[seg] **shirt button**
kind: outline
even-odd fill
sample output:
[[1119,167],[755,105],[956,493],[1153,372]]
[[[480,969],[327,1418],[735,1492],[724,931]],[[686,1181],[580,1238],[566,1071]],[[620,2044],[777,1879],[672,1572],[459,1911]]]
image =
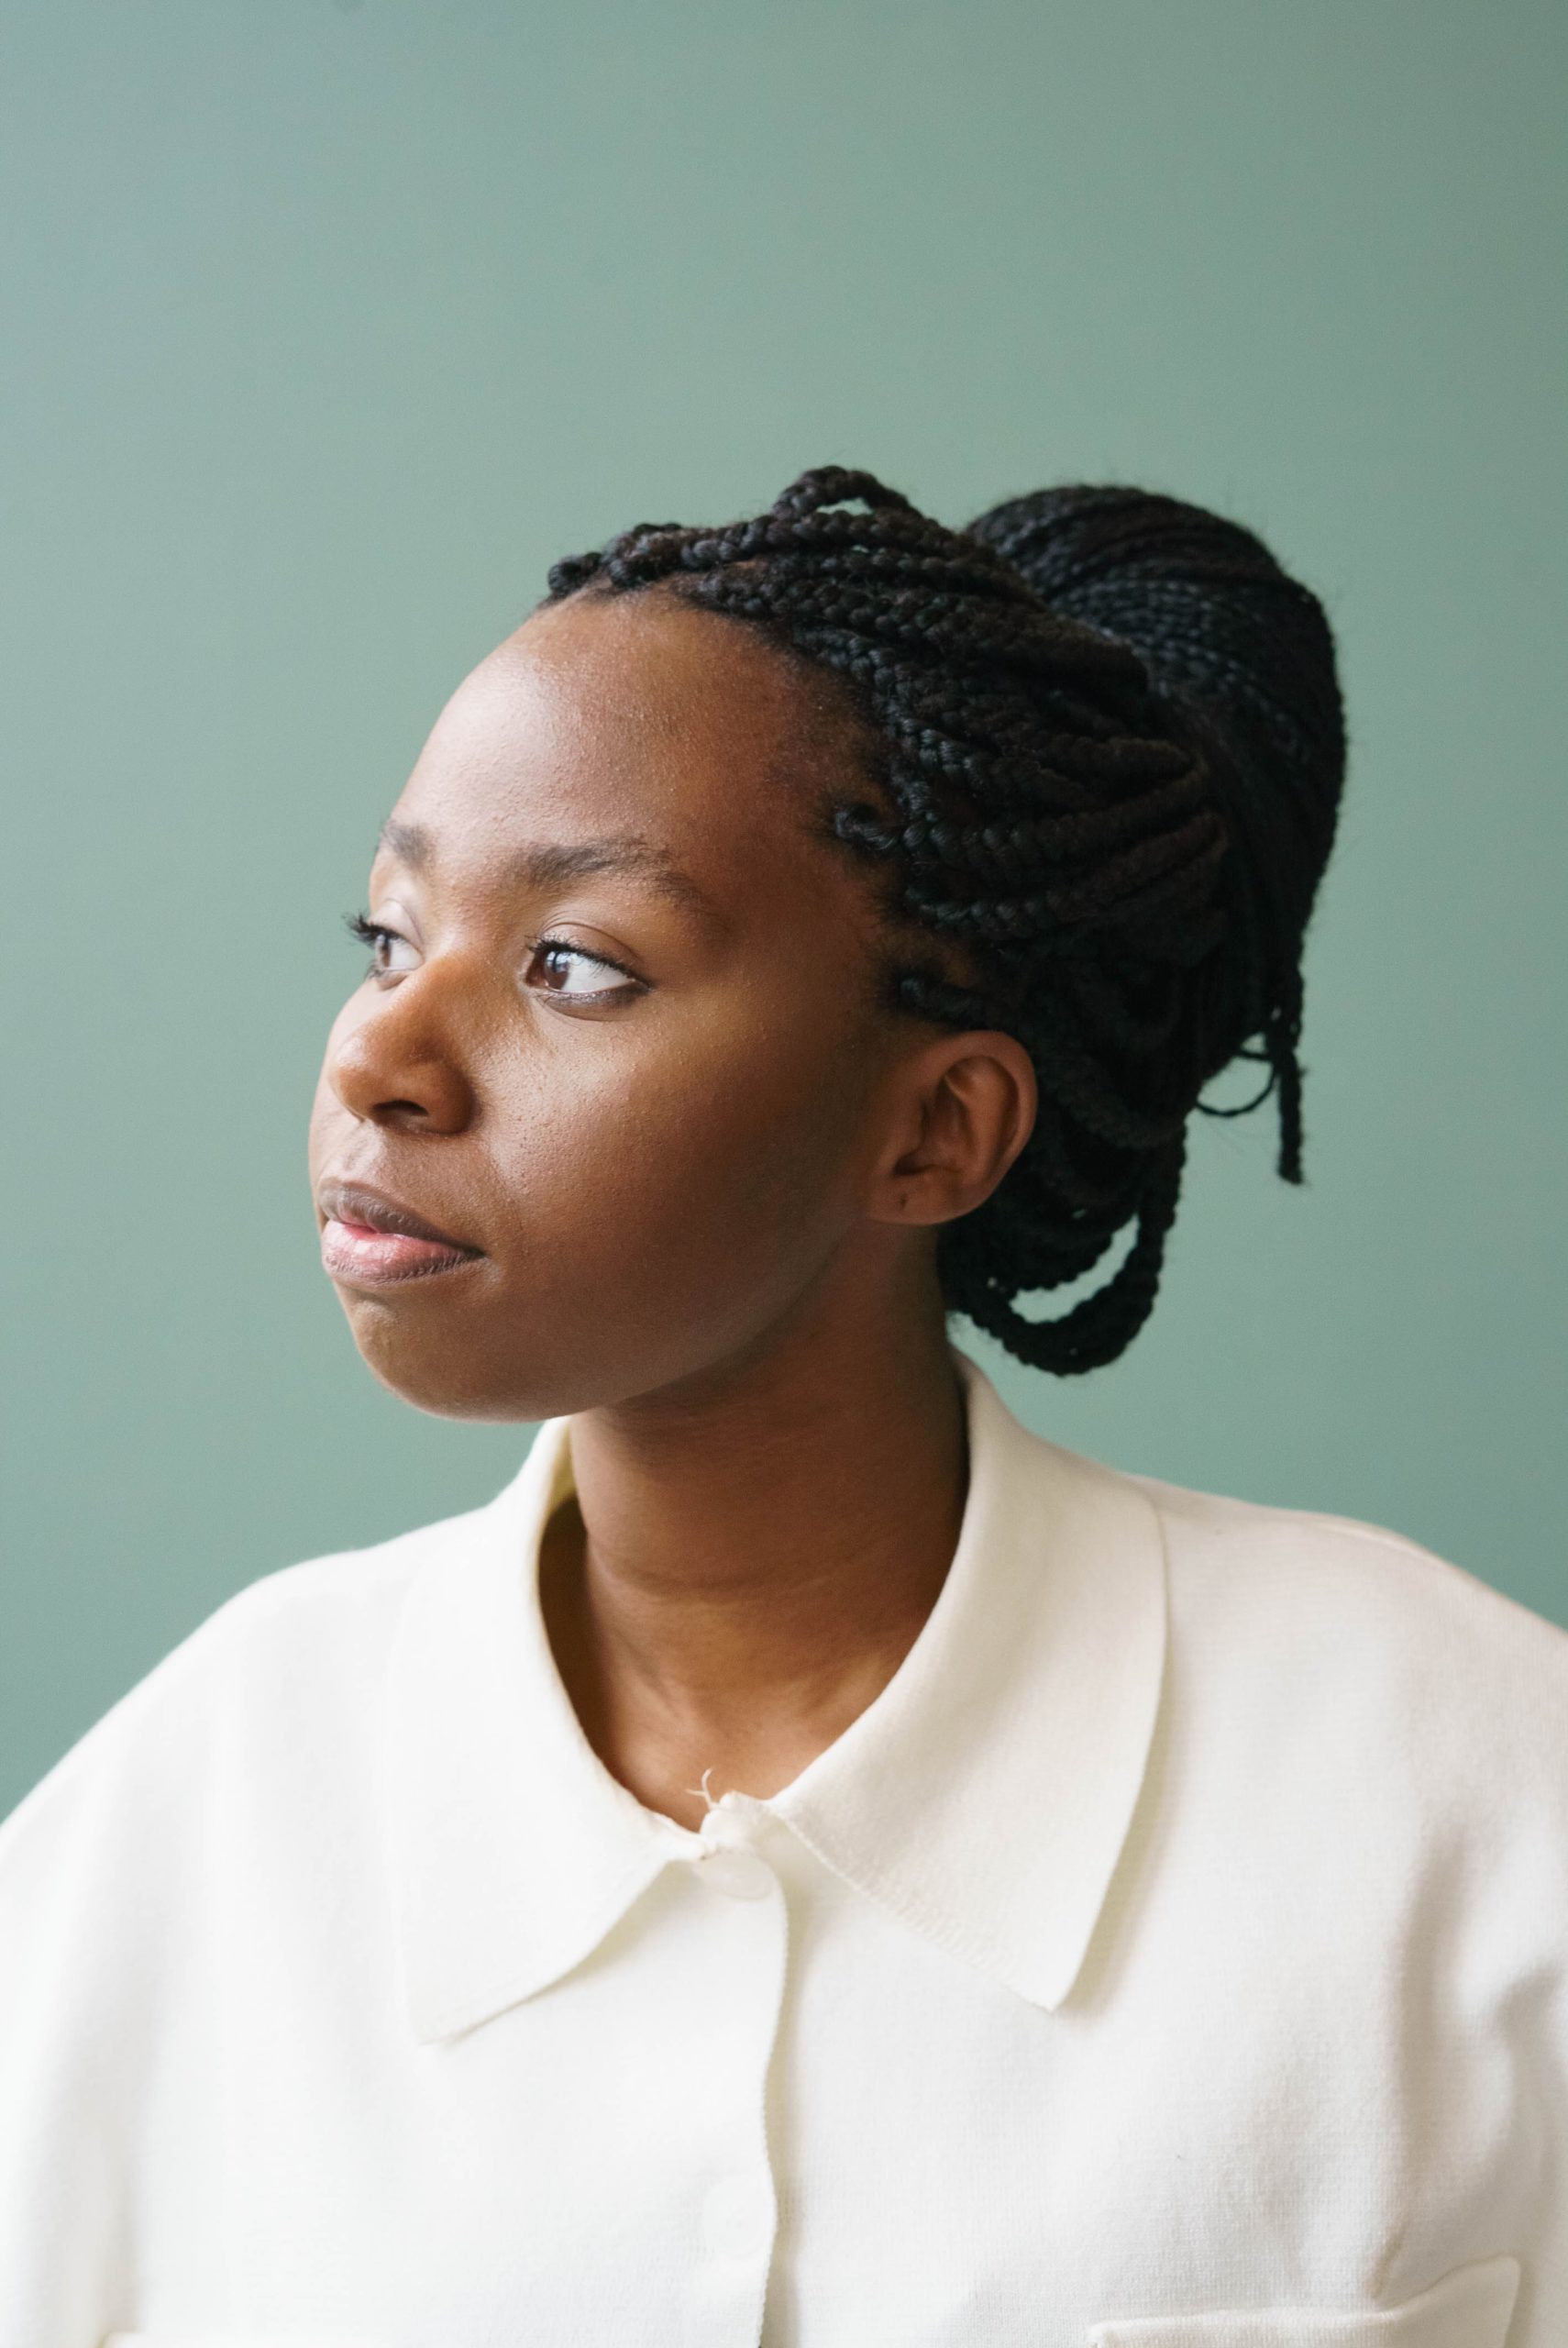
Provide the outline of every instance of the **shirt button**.
[[772,2230],[771,2198],[760,2186],[743,2176],[723,2179],[711,2188],[703,2203],[701,2225],[704,2244],[711,2256],[738,2260],[755,2257],[767,2248]]
[[753,1900],[766,1898],[777,1881],[766,1861],[755,1851],[732,1846],[718,1848],[705,1854],[697,1864],[701,1878],[716,1889],[735,1899]]

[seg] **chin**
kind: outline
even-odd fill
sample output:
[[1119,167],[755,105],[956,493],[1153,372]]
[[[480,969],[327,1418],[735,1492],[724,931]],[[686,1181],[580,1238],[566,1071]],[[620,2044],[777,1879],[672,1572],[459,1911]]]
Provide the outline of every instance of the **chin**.
[[355,1341],[366,1366],[382,1387],[426,1415],[478,1423],[537,1423],[638,1391],[635,1378],[618,1379],[603,1362],[563,1360],[560,1346],[546,1333],[518,1358],[517,1331],[508,1331],[510,1358],[487,1357],[482,1349],[454,1343],[451,1332],[421,1331],[390,1303],[358,1296],[348,1309]]
[[381,1385],[430,1416],[482,1423],[535,1423],[595,1408],[612,1408],[699,1385],[749,1355],[766,1337],[771,1320],[753,1298],[716,1312],[711,1288],[701,1302],[661,1298],[658,1308],[618,1315],[602,1285],[569,1301],[559,1294],[512,1299],[507,1308],[492,1298],[482,1312],[446,1315],[408,1309],[418,1301],[415,1283],[404,1290],[344,1292],[343,1301],[360,1356]]
[[392,1302],[362,1294],[344,1302],[359,1356],[379,1383],[402,1401],[430,1415],[478,1423],[534,1423],[552,1414],[554,1406],[530,1390],[536,1381],[510,1379],[472,1349],[454,1344],[449,1334],[414,1328]]

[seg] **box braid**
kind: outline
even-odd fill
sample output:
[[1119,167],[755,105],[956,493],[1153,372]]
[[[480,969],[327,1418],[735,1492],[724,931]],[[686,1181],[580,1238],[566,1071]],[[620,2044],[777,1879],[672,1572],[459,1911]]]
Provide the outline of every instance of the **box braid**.
[[[1346,748],[1331,636],[1320,605],[1245,528],[1176,499],[1124,487],[1059,487],[1008,502],[953,532],[867,473],[827,466],[801,474],[765,514],[717,529],[646,523],[550,570],[550,597],[664,586],[753,627],[841,680],[873,750],[875,798],[836,792],[823,820],[849,850],[880,870],[895,929],[932,948],[889,956],[889,1002],[940,1024],[1005,1029],[1031,1052],[1042,1096],[1031,1138],[990,1200],[939,1233],[938,1263],[945,1301],[1026,1362],[1060,1373],[1085,1371],[1117,1357],[1152,1310],[1182,1177],[1188,1117],[1208,1085],[1236,1057],[1267,1064],[1264,1088],[1245,1109],[1278,1093],[1281,1176],[1301,1180],[1300,946],[1335,826]],[[1081,1279],[1133,1224],[1125,1259],[1098,1290],[1052,1320],[1024,1316],[1014,1300]]]

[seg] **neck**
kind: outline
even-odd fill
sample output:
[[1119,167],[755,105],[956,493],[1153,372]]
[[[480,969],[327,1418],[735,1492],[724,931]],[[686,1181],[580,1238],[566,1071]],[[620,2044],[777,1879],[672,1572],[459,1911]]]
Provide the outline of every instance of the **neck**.
[[762,1798],[778,1791],[846,1728],[899,1668],[936,1600],[956,1545],[967,1479],[963,1397],[933,1279],[874,1310],[803,1314],[746,1357],[653,1397],[574,1415],[571,1438],[576,1499],[551,1520],[541,1552],[541,1597],[557,1663],[584,1729],[607,1767],[646,1803],[694,1825],[702,1815],[704,1773],[714,1799],[730,1787]]

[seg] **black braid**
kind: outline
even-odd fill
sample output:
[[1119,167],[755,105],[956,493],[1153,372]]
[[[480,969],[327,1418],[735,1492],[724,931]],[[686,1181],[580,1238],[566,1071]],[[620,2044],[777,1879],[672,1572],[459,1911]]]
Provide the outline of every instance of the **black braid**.
[[[1179,1195],[1189,1112],[1235,1115],[1198,1098],[1209,1080],[1237,1057],[1264,1062],[1280,1106],[1280,1174],[1301,1180],[1300,945],[1334,831],[1346,749],[1331,637],[1320,606],[1247,530],[1180,501],[1122,487],[1053,489],[999,506],[962,532],[947,530],[868,473],[828,466],[801,475],[766,514],[715,529],[645,523],[550,571],[550,597],[666,585],[836,673],[877,748],[871,796],[839,795],[826,814],[833,835],[884,878],[898,936],[929,936],[933,951],[889,957],[889,1002],[918,1017],[957,1027],[1003,1027],[1030,1050],[1042,1092],[1035,1131],[990,1201],[940,1233],[938,1260],[946,1301],[1027,1362],[1059,1372],[1087,1371],[1119,1356],[1152,1310]],[[1083,1278],[1132,1223],[1133,1244],[1109,1281],[1054,1321],[1026,1318],[1013,1300]]]

